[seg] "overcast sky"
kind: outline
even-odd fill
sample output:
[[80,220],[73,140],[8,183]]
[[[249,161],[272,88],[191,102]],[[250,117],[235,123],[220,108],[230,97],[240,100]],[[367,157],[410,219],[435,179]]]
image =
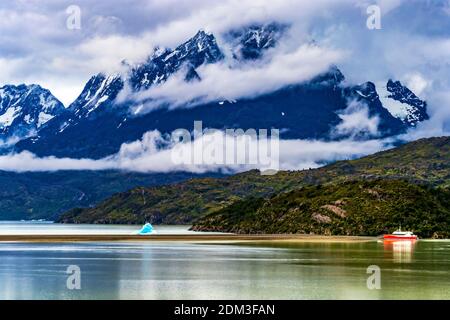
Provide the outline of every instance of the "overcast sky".
[[[445,101],[449,101],[450,73],[450,0],[423,0],[419,1],[403,0],[317,0],[313,1],[299,0],[119,0],[98,1],[81,0],[9,0],[0,2],[0,84],[36,83],[48,88],[66,105],[75,99],[90,76],[100,72],[115,72],[123,59],[136,63],[144,59],[156,45],[173,47],[195,34],[201,28],[219,35],[223,31],[253,22],[276,21],[292,24],[290,44],[297,47],[303,42],[313,39],[328,49],[327,64],[332,56],[350,82],[360,83],[370,80],[376,83],[383,83],[389,78],[400,79],[414,89],[418,95],[429,100],[431,113],[439,113],[441,120],[450,116],[449,108],[440,108]],[[366,27],[367,7],[375,2],[381,9],[381,30],[370,30]],[[69,29],[66,22],[73,16],[66,9],[74,5],[80,9],[81,29]]]

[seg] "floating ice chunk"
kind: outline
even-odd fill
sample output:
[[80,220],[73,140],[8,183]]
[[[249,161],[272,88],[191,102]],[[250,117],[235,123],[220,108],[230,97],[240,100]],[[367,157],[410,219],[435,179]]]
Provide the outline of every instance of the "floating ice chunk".
[[150,223],[146,223],[141,229],[138,233],[140,235],[145,235],[154,234],[155,232],[152,225]]

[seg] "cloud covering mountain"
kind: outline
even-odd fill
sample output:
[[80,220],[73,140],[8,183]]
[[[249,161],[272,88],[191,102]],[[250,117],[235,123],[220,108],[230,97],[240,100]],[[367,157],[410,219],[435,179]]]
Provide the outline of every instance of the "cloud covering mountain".
[[[418,1],[378,1],[382,11],[382,30],[369,30],[366,26],[366,9],[371,2],[345,0],[337,2],[329,0],[309,1],[191,1],[187,2],[126,0],[97,3],[83,0],[77,2],[81,10],[81,30],[68,30],[66,25],[68,1],[31,1],[26,4],[20,1],[0,4],[0,67],[2,71],[0,83],[34,82],[47,87],[67,105],[75,100],[87,79],[101,71],[107,74],[127,76],[128,66],[144,62],[156,46],[174,48],[201,29],[214,34],[225,55],[218,63],[202,64],[195,69],[193,77],[199,77],[202,81],[186,81],[186,69],[180,68],[166,82],[143,91],[133,91],[117,77],[91,78],[92,84],[99,90],[106,81],[117,83],[117,87],[126,86],[119,95],[119,101],[133,100],[133,111],[138,114],[146,114],[167,105],[172,109],[220,100],[227,101],[258,96],[287,86],[309,80],[337,63],[343,72],[349,85],[358,84],[369,80],[376,83],[380,101],[388,97],[388,79],[398,79],[422,99],[427,101],[431,120],[420,123],[413,118],[407,120],[415,124],[403,139],[410,139],[424,136],[446,134],[450,129],[449,97],[450,45],[449,1],[424,2]],[[133,136],[115,153],[92,160],[59,155],[38,157],[26,151],[0,157],[0,170],[118,169],[165,172],[180,169],[196,172],[208,170],[237,170],[225,166],[213,168],[201,166],[175,167],[167,161],[173,145],[166,143],[165,148],[157,149],[157,143],[167,132],[151,131],[150,137]],[[283,169],[300,169],[317,166],[327,161],[347,158],[370,153],[386,147],[386,140],[372,140],[380,133],[380,117],[371,113],[366,104],[349,100],[347,108],[336,115],[343,121],[334,128],[333,135],[342,137],[343,141],[331,142],[318,139],[281,141],[281,161]],[[268,46],[265,54],[257,60],[244,63],[234,58],[235,51],[227,39],[228,32],[257,23],[270,23],[274,21],[287,27],[277,46]],[[126,151],[133,145],[142,145],[139,153],[130,158]],[[95,109],[107,100],[92,100],[91,108]],[[359,140],[367,132],[369,141]],[[87,90],[84,99],[93,99]],[[102,97],[112,97],[108,91]],[[171,6],[178,6],[178,10],[171,10]]]
[[[19,172],[41,172],[65,170],[120,170],[142,172],[157,172],[161,173],[179,171],[197,173],[213,172],[232,173],[256,169],[266,169],[299,170],[318,167],[333,161],[351,159],[373,153],[391,147],[391,139],[379,140],[356,141],[352,139],[328,142],[317,140],[279,140],[279,154],[266,156],[268,163],[276,163],[276,168],[265,167],[256,158],[259,154],[255,151],[239,153],[234,144],[235,138],[218,131],[210,134],[206,134],[200,138],[188,143],[175,143],[169,138],[162,135],[157,131],[147,132],[140,140],[122,145],[118,153],[98,160],[88,159],[60,158],[52,156],[44,157],[39,157],[27,151],[18,153],[0,156],[0,170]],[[235,150],[236,155],[252,156],[254,161],[249,160],[239,163],[237,160],[231,163],[217,161],[214,152],[218,148],[231,155],[230,150]],[[248,150],[257,150],[260,142],[255,139],[242,142]],[[193,161],[193,156],[195,152],[201,153],[202,160],[198,163]],[[211,148],[211,144],[219,147]]]

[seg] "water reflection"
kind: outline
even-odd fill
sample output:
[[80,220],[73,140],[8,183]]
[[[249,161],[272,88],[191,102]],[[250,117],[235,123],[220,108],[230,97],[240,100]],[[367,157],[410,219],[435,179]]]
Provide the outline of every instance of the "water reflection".
[[416,240],[383,240],[384,250],[388,252],[392,252],[392,257],[395,263],[411,263],[413,256],[414,248],[416,244]]
[[[381,243],[374,242],[360,243],[263,243],[219,244],[172,243],[168,242],[148,243],[119,242],[109,243],[55,243],[51,244],[29,243],[0,243],[0,299],[408,299],[450,299],[450,242],[421,241],[417,243],[405,241]],[[382,290],[368,290],[367,285],[367,267],[374,264],[382,269]],[[81,290],[69,290],[66,286],[67,275],[65,271],[68,265],[78,265],[81,270]]]

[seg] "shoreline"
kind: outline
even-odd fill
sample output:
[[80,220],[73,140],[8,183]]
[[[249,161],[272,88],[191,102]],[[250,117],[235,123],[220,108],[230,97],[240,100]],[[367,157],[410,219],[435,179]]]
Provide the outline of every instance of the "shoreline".
[[351,236],[326,236],[320,235],[264,234],[253,235],[249,234],[178,234],[167,234],[147,235],[143,236],[139,235],[108,235],[104,234],[98,235],[90,235],[86,234],[80,235],[59,235],[32,234],[28,235],[0,235],[0,243],[6,242],[43,243],[74,242],[113,242],[117,241],[132,242],[225,242],[234,241],[245,242],[311,242],[367,242],[379,240],[377,237]]

